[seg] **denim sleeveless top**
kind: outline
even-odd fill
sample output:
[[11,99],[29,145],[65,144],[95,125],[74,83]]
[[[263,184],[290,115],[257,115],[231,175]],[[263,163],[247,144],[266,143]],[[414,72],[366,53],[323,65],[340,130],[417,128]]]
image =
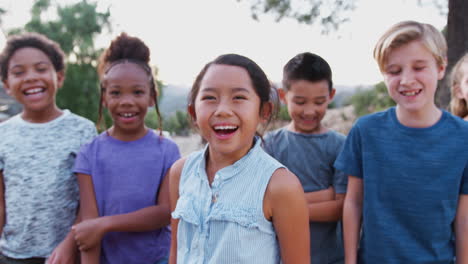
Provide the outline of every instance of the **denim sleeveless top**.
[[206,172],[206,158],[207,147],[203,150],[192,154],[187,159],[181,174],[179,189],[179,199],[172,217],[179,220],[177,239],[177,263],[203,264],[208,263],[218,264],[243,263],[269,264],[280,263],[279,246],[273,224],[264,217],[263,208],[263,200],[268,183],[274,171],[284,166],[264,152],[260,145],[258,138],[253,148],[243,157],[235,163],[218,171],[210,187]]

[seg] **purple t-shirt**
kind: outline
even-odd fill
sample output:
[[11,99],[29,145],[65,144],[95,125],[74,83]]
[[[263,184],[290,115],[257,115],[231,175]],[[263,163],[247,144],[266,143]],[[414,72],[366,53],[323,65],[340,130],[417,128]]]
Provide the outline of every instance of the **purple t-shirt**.
[[[180,156],[179,149],[174,142],[166,138],[159,137],[152,129],[145,136],[135,141],[126,142],[115,139],[105,132],[101,134],[90,143],[82,147],[76,159],[74,172],[91,175],[95,192],[99,215],[104,216],[129,213],[149,206],[157,204],[157,198],[158,190],[163,178],[170,167]],[[170,245],[170,231],[168,226],[154,231],[144,232],[111,232],[106,234],[102,240],[101,263],[107,264],[130,263],[153,263],[162,258],[168,256]]]

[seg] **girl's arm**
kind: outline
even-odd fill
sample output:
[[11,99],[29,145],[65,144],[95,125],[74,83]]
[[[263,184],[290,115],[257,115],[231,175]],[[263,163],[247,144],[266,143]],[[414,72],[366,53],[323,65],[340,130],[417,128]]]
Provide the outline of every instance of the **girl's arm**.
[[[76,244],[73,233],[70,229],[70,231],[62,242],[55,248],[51,254],[47,259],[47,264],[66,264],[64,263],[72,264],[76,263],[78,247],[77,249]],[[74,224],[81,222],[80,210],[76,217]]]
[[[99,216],[98,211],[92,179],[91,175],[82,174],[78,173],[77,176],[79,185],[80,199],[80,216],[83,221],[90,219],[94,219]],[[100,256],[100,240],[92,247],[86,250],[83,247],[83,245],[79,244],[79,235],[76,231],[76,226],[72,226],[72,232],[74,233],[74,237],[80,249],[81,263],[84,264],[98,264]]]
[[[168,173],[170,194],[170,207],[172,213],[174,211],[179,197],[179,191],[180,175],[185,162],[185,158],[179,160],[173,164],[173,166],[169,169]],[[177,264],[177,236],[178,226],[179,220],[171,218],[171,246],[170,251],[169,264]]]
[[310,257],[309,224],[307,206],[302,187],[296,176],[286,169],[279,169],[274,172],[271,178],[265,194],[264,205],[264,213],[266,218],[272,220],[279,242],[282,263],[287,264],[291,264],[310,263]]
[[170,221],[169,188],[169,182],[168,177],[165,176],[159,188],[159,193],[157,198],[158,204],[140,209],[131,213],[108,216],[104,216],[92,219],[85,220],[74,227],[75,237],[80,244],[80,248],[86,250],[93,247],[96,243],[100,241],[105,234],[109,232],[141,232],[155,230],[169,225]]
[[464,264],[468,263],[468,195],[463,194],[459,196],[459,201],[455,221],[455,226],[456,248],[456,264]]
[[363,186],[362,179],[352,176],[348,176],[348,184],[346,197],[344,201],[343,219],[344,227],[344,235],[345,257],[345,264],[357,264],[357,252],[360,235],[361,221],[362,214],[363,192]]
[[3,175],[3,171],[0,171],[0,234],[2,234],[4,225],[5,223],[5,215],[6,209],[4,195],[4,184]]

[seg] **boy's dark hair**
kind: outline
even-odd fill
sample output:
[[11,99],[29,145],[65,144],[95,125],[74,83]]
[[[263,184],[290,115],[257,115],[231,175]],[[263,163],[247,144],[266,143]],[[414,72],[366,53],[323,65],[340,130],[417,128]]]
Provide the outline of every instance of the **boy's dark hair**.
[[56,72],[61,71],[65,69],[65,63],[64,61],[65,55],[59,45],[54,41],[41,34],[33,32],[23,33],[25,34],[14,35],[8,38],[5,46],[0,56],[0,72],[2,81],[6,81],[8,74],[8,65],[10,60],[13,55],[18,49],[25,48],[36,48],[42,51],[50,60],[53,65]]
[[[256,93],[260,99],[260,107],[259,111],[261,110],[264,104],[271,101],[271,88],[269,80],[264,72],[255,62],[248,58],[244,56],[236,54],[225,54],[218,57],[212,61],[206,64],[199,74],[197,76],[188,97],[190,106],[195,106],[195,100],[199,92],[201,83],[206,72],[211,65],[222,65],[237,66],[242,68],[246,70],[251,80],[253,86]],[[267,124],[271,119],[272,115],[270,115]],[[272,109],[273,114],[275,109]]]
[[287,62],[283,69],[283,89],[288,90],[290,89],[290,86],[293,81],[304,80],[314,82],[325,80],[328,82],[330,92],[333,89],[332,74],[331,68],[327,62],[321,57],[313,53],[305,52],[297,55],[291,59]]
[[155,108],[157,115],[160,131],[160,135],[162,135],[162,122],[157,99],[158,93],[156,83],[154,79],[153,72],[149,65],[150,57],[150,50],[142,40],[136,37],[132,37],[124,33],[122,33],[112,41],[110,45],[100,56],[98,66],[98,74],[101,81],[99,113],[98,118],[98,126],[101,126],[102,118],[103,96],[105,89],[105,74],[116,65],[126,63],[132,63],[140,66],[147,75],[149,80],[150,90],[150,95],[152,96],[155,103]]

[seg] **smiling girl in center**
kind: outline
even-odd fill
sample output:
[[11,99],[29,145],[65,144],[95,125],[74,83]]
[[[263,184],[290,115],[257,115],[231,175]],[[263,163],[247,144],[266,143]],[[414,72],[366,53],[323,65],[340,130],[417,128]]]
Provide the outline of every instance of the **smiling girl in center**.
[[219,57],[205,66],[195,80],[189,98],[190,102],[188,110],[201,135],[208,143],[204,149],[176,162],[169,171],[172,217],[172,239],[170,263],[281,263],[309,263],[308,211],[302,188],[296,176],[262,150],[260,137],[256,136],[258,125],[267,121],[272,111],[272,105],[270,101],[270,87],[267,77],[257,64],[245,57],[234,54],[227,54]]

